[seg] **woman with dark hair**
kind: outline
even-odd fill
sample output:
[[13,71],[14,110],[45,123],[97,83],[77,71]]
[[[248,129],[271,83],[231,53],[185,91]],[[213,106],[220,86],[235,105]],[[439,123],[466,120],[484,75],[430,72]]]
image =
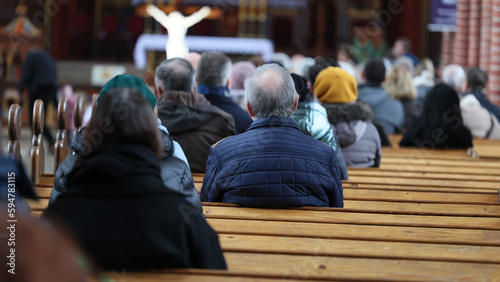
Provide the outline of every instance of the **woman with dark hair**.
[[58,220],[67,225],[85,250],[101,266],[107,269],[174,268],[208,268],[225,269],[226,265],[219,244],[217,235],[193,205],[185,199],[184,195],[165,185],[162,180],[159,159],[162,146],[156,120],[149,102],[135,90],[126,88],[118,88],[112,90],[101,98],[88,125],[84,130],[84,146],[88,147],[89,154],[83,157],[80,164],[67,176],[67,191],[59,196],[44,212],[44,216]]
[[[192,175],[183,151],[179,144],[173,140],[166,128],[157,119],[157,127],[158,131],[161,136],[162,149],[160,157],[161,175],[166,188],[172,189],[185,195],[186,199],[196,206],[199,212],[202,213],[202,207],[194,182]],[[78,165],[83,157],[89,154],[90,147],[84,142],[83,133],[86,129],[81,129],[75,136],[71,146],[73,153],[64,160],[58,168],[55,174],[54,183],[54,187],[51,193],[49,203],[50,204],[62,193],[66,192],[66,178]],[[99,95],[97,102],[99,104],[102,98],[106,96],[111,90],[118,88],[128,88],[136,90],[139,93],[148,101],[154,111],[157,111],[156,98],[144,81],[137,76],[126,74],[116,76],[107,82],[103,87]],[[100,137],[96,135],[94,138]]]
[[451,87],[445,84],[439,84],[432,88],[429,92],[425,99],[423,111],[420,117],[416,119],[410,124],[401,141],[400,146],[435,148],[451,148],[449,149],[469,148],[473,146],[471,132],[464,126],[459,103],[459,97],[456,91]]

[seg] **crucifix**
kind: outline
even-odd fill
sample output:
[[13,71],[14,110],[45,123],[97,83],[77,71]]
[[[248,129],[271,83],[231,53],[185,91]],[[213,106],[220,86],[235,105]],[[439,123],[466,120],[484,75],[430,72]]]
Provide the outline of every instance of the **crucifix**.
[[185,17],[179,12],[177,11],[172,12],[168,15],[153,4],[149,4],[146,8],[147,13],[168,30],[168,40],[166,46],[166,51],[167,59],[178,57],[182,58],[186,57],[189,51],[185,38],[188,28],[194,25],[210,15],[211,11],[211,8],[207,6],[203,7],[198,11],[189,16]]

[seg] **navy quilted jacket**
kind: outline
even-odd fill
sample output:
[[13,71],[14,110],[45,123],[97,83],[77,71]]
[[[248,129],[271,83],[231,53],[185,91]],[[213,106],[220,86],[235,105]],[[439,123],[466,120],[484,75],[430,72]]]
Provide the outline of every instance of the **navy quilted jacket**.
[[232,203],[255,207],[298,207],[302,206],[335,207],[343,207],[343,192],[339,167],[335,153],[331,147],[302,133],[293,118],[269,117],[256,120],[245,133],[227,138],[212,147],[207,161],[206,172],[201,191],[201,201]]

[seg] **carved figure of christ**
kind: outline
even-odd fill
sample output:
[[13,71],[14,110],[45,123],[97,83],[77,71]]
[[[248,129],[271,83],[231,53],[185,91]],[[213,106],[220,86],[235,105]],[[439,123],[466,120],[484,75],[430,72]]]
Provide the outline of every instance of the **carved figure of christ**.
[[183,58],[188,55],[189,51],[185,38],[188,28],[201,21],[211,13],[210,7],[206,6],[202,7],[199,11],[185,18],[180,12],[176,11],[172,12],[168,15],[154,5],[152,4],[148,4],[146,9],[148,14],[151,16],[168,30],[168,40],[166,46],[166,51],[167,59],[178,57]]

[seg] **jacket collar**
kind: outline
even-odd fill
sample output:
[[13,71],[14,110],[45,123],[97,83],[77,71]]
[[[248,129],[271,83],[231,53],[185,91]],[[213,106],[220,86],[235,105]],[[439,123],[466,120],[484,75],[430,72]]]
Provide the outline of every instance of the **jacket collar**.
[[364,84],[359,86],[362,87],[382,87],[382,84],[378,82],[370,81],[368,81]]
[[199,84],[197,87],[197,91],[202,94],[207,95],[209,94],[214,95],[222,96],[227,97],[231,97],[230,94],[229,88],[228,87],[216,86]]
[[300,129],[295,121],[292,117],[282,117],[270,116],[272,117],[268,117],[260,118],[254,121],[250,126],[247,131],[259,128],[268,127],[286,127],[293,128],[299,131],[300,131]]

